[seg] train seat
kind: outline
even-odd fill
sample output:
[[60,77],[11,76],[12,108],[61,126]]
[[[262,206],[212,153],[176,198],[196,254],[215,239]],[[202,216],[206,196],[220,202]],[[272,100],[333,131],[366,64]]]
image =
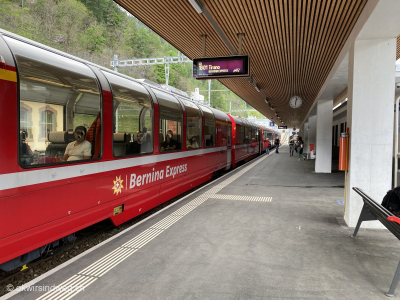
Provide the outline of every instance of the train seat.
[[161,133],[159,133],[159,149],[161,149],[161,145],[164,141],[164,135]]
[[99,112],[97,116],[92,123],[86,134],[86,140],[90,142],[92,145],[92,158],[96,158],[100,157],[101,151],[101,121],[100,116],[101,118],[101,113]]
[[128,142],[126,148],[126,154],[138,154],[142,151],[143,145],[141,144],[139,148],[137,144],[136,146],[137,139],[137,135],[138,135],[136,132],[132,134],[133,139],[131,140],[133,141]]
[[48,157],[55,157],[59,151],[60,151],[62,155],[64,155],[67,145],[74,140],[66,131],[51,131],[48,136],[48,141],[50,142],[46,149],[45,156]]
[[205,146],[213,146],[213,135],[206,135],[204,136],[205,138]]
[[130,134],[124,133],[113,133],[113,152],[114,156],[118,157],[119,156],[124,156],[126,153],[127,146],[128,142],[130,139]]
[[174,138],[177,142],[177,146],[176,149],[182,149],[181,144],[181,136],[179,135],[173,135],[173,140]]

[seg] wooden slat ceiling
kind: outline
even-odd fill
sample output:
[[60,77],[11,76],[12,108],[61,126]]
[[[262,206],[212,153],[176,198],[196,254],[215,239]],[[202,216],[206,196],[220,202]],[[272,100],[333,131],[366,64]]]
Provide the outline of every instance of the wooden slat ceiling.
[[[309,111],[365,4],[367,0],[350,1],[346,0],[202,0],[202,1],[233,47],[238,51],[238,33],[245,33],[242,48],[242,54],[249,54],[251,58],[251,75],[286,125],[299,126]],[[187,0],[115,0],[120,5],[191,59],[202,56],[202,35],[207,33],[206,56],[228,56],[232,54],[204,15],[198,14]],[[268,118],[277,121],[275,114],[265,102],[263,97],[246,78],[220,80],[223,84]],[[289,99],[294,95],[299,95],[303,100],[303,105],[297,109],[290,108]]]

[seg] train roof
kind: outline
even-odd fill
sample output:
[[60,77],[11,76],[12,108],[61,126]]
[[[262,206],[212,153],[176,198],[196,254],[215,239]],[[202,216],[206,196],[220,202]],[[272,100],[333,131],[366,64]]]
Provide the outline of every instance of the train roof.
[[228,114],[231,118],[233,118],[236,124],[242,125],[246,125],[250,127],[259,129],[260,127],[260,125],[254,123],[242,118],[235,116],[230,115]]
[[231,121],[228,115],[225,113],[216,109],[212,108],[209,108],[213,111],[215,118],[231,123]]
[[[136,79],[120,73],[116,72],[111,69],[98,65],[80,58],[59,50],[53,48],[18,35],[7,31],[0,28],[0,36],[6,36],[22,42],[42,49],[50,52],[79,62],[99,69],[127,79],[149,87],[157,89],[168,93],[173,95],[182,97],[186,100],[194,103],[188,95],[187,93],[173,87],[165,85],[159,84],[150,80],[146,79]],[[229,122],[230,120],[227,114],[219,110],[207,107],[212,111],[216,118]],[[201,105],[195,103],[198,107]]]

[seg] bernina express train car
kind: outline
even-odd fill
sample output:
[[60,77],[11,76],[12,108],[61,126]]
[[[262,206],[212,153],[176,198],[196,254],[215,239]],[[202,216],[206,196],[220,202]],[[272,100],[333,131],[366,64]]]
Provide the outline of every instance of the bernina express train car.
[[260,154],[260,142],[258,138],[260,135],[260,128],[256,125],[251,123],[244,119],[228,115],[232,123],[232,167],[236,167],[239,162],[245,162],[255,157]]
[[[76,231],[109,218],[116,226],[210,179],[214,171],[231,168],[231,148],[232,122],[230,117],[223,112],[193,103],[188,98],[165,90],[157,86],[144,83],[4,31],[0,32],[0,140],[3,146],[0,152],[0,269],[7,271],[21,266],[41,256],[47,249],[57,247],[67,240],[73,240]],[[252,127],[240,121],[243,132],[237,141],[245,147],[238,149],[240,160],[255,155],[255,149],[250,149],[250,141],[244,139],[253,135]],[[82,155],[65,155],[66,148],[78,149],[78,145],[86,145]]]

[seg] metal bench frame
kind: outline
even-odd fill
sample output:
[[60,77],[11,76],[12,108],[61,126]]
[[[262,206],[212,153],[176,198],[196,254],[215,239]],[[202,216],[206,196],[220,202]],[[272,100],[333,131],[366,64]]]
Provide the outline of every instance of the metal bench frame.
[[[393,234],[400,240],[400,218],[396,217],[384,207],[380,204],[375,201],[367,195],[359,188],[353,187],[353,190],[359,194],[363,198],[364,203],[359,219],[352,237],[355,238],[363,221],[367,221],[378,220]],[[389,297],[394,297],[394,293],[397,286],[400,280],[400,261],[398,266],[388,293],[385,295]]]

